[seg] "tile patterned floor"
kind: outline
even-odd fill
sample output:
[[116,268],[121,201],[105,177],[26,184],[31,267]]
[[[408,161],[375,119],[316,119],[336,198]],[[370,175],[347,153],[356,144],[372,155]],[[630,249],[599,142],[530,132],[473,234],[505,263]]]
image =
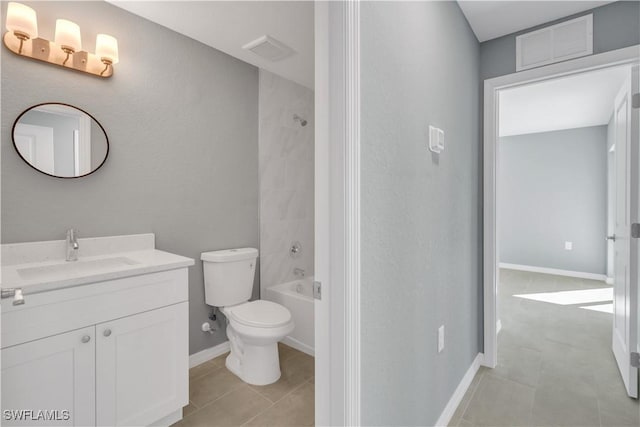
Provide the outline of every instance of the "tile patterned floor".
[[608,287],[602,282],[502,269],[498,303],[502,329],[498,338],[498,366],[493,370],[481,368],[451,421],[451,426],[571,426],[588,427],[640,426],[640,408],[638,401],[627,397],[611,351],[612,315],[606,313],[584,309],[587,304],[568,305],[524,299],[513,295],[575,290],[593,290]]
[[246,384],[229,371],[224,365],[226,354],[198,366],[190,370],[190,403],[183,411],[184,418],[174,427],[254,426],[314,426],[314,358],[285,345],[279,343],[279,350],[282,375],[278,382],[265,386],[254,386]]

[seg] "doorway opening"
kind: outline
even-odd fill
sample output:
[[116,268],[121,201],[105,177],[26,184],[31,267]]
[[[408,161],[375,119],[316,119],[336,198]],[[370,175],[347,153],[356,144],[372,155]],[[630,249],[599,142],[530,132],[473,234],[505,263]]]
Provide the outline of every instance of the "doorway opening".
[[638,321],[637,242],[631,238],[629,226],[638,220],[638,115],[629,102],[638,85],[637,51],[635,47],[485,81],[485,365],[493,370],[484,371],[492,388],[519,395],[522,401],[510,408],[515,419],[536,424],[611,425],[638,421],[638,373],[630,361],[637,348],[639,329]]

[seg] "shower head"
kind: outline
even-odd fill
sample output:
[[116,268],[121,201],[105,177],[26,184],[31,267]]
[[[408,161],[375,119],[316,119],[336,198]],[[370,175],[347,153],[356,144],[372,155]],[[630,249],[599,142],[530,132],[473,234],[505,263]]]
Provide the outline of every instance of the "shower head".
[[294,114],[293,119],[295,121],[299,122],[302,127],[306,126],[307,124],[307,120],[303,118],[296,114]]

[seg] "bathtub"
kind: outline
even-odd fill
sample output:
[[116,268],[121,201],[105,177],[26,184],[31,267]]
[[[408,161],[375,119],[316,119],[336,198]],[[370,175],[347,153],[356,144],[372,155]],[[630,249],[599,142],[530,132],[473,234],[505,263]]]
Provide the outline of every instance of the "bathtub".
[[276,285],[267,288],[266,291],[265,299],[275,302],[284,306],[290,311],[295,325],[293,332],[282,340],[283,343],[311,355],[314,355],[314,310],[313,287],[313,277],[308,277],[303,279]]

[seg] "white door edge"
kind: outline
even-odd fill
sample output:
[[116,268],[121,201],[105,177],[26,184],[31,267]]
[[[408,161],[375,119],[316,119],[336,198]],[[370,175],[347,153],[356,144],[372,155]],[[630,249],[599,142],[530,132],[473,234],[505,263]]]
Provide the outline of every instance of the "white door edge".
[[350,0],[343,2],[315,2],[315,79],[315,155],[315,278],[322,283],[322,299],[315,302],[316,398],[316,425],[360,425],[360,168],[360,143],[359,2]]
[[498,227],[497,195],[498,150],[497,143],[499,91],[504,89],[589,71],[616,66],[638,64],[640,56],[640,44],[625,48],[554,64],[485,80],[484,85],[484,158],[483,162],[484,172],[483,188],[484,192],[483,222],[484,242],[483,246],[484,254],[483,264],[484,270],[483,284],[484,310],[484,358],[483,365],[492,368],[497,365],[497,334],[495,326],[497,321],[497,284],[499,279],[498,256],[499,251],[497,237]]

